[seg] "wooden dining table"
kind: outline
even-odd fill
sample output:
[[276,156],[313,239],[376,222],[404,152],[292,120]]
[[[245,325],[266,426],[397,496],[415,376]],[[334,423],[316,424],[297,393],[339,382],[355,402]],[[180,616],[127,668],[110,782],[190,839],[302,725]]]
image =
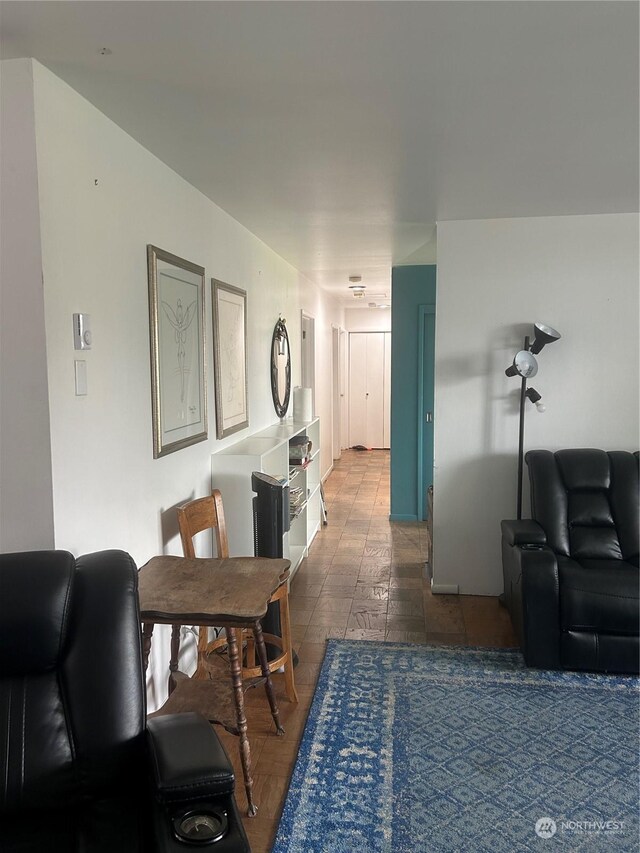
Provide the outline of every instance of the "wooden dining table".
[[261,624],[272,595],[284,583],[288,583],[290,560],[258,557],[238,557],[223,559],[156,556],[139,570],[139,596],[141,620],[143,624],[143,652],[145,673],[148,665],[154,624],[195,625],[206,627],[250,628],[253,632],[263,677],[242,682],[242,665],[235,630],[227,630],[228,656],[216,655],[213,662],[209,661],[206,677],[201,678],[202,668],[198,667],[198,677],[190,677],[178,671],[172,673],[173,688],[165,705],[151,716],[195,710],[239,737],[241,759],[250,816],[256,815],[257,808],[253,800],[250,748],[244,704],[244,690],[260,682],[264,684],[277,734],[284,734],[273,689]]

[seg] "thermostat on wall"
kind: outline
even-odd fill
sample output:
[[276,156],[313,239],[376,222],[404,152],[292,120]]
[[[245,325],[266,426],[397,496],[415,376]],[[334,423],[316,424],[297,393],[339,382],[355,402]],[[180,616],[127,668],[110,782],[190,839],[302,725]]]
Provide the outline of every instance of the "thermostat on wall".
[[74,337],[74,346],[76,350],[84,350],[91,349],[92,340],[92,336],[90,328],[90,315],[79,313],[73,313]]

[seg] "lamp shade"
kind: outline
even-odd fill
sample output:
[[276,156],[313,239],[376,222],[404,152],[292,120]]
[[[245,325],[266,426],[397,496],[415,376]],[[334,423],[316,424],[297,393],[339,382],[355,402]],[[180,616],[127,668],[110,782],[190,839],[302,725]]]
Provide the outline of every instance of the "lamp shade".
[[526,350],[520,350],[515,356],[512,365],[504,371],[507,376],[514,376],[518,375],[524,378],[530,378],[536,375],[538,370],[538,366],[537,361],[532,353]]
[[551,327],[547,325],[539,323],[534,323],[535,334],[535,338],[530,350],[532,354],[538,354],[546,344],[552,343],[561,338],[561,334]]

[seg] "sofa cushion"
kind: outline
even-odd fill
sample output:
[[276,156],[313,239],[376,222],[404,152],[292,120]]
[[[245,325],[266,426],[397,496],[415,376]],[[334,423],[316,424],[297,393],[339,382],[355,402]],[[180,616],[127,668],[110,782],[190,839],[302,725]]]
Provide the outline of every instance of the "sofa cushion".
[[562,667],[566,669],[583,670],[614,673],[637,674],[640,657],[640,643],[638,637],[625,636],[579,631],[570,631],[561,633],[560,642],[560,656]]
[[605,451],[594,449],[568,449],[556,451],[555,457],[566,491],[607,490],[611,487],[611,479],[609,458]]
[[0,555],[0,564],[2,568],[2,590],[0,602],[0,676],[4,678],[15,676],[22,677],[54,672],[65,652],[68,634],[70,609],[73,598],[75,575],[75,559],[70,553],[63,551],[40,551]]
[[573,558],[581,562],[585,559],[608,560],[622,560],[623,556],[609,501],[609,493],[604,491],[576,491],[568,493],[568,506],[567,517],[569,528],[570,551]]
[[562,631],[594,631],[600,633],[622,635],[637,635],[640,631],[639,590],[639,573],[638,568],[622,560],[601,559],[583,559],[579,563],[571,558],[559,557],[558,562],[560,589],[560,622]]
[[638,565],[640,512],[638,482],[638,453],[580,448],[556,451],[534,450],[526,454],[531,490],[532,517],[544,528],[548,545],[558,554],[573,558],[581,562],[585,559],[620,559]]
[[640,496],[638,466],[640,454],[637,452],[633,454],[622,451],[613,451],[608,454],[610,458],[613,484],[610,496],[610,500],[622,554],[624,560],[638,566],[640,545]]

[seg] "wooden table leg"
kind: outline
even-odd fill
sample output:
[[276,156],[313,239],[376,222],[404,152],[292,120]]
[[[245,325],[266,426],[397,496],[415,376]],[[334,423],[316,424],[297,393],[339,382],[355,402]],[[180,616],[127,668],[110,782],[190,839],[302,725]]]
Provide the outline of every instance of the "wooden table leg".
[[175,688],[176,684],[174,677],[174,673],[178,672],[178,664],[181,636],[181,625],[177,624],[172,625],[172,630],[170,648],[169,676],[168,685],[168,694],[170,695]]
[[144,623],[142,633],[143,664],[143,671],[146,676],[151,647],[152,634],[155,626],[154,623]]
[[260,621],[254,622],[254,633],[258,655],[260,662],[262,673],[266,680],[265,689],[270,706],[273,720],[276,726],[277,735],[282,735],[286,732],[281,725],[279,719],[279,713],[277,704],[273,690],[273,686],[270,673],[262,629]]
[[248,808],[248,816],[253,817],[257,812],[257,807],[254,803],[252,794],[253,784],[251,769],[250,747],[247,732],[247,722],[244,707],[244,695],[242,677],[242,671],[236,632],[233,628],[227,628],[227,641],[232,683],[235,701],[240,745],[240,755],[244,777]]

